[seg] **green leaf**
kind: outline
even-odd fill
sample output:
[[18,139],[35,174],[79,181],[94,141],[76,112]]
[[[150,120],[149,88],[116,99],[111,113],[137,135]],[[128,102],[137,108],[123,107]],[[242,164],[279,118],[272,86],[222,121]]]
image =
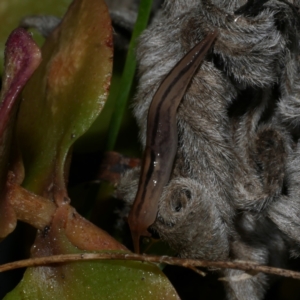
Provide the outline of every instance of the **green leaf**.
[[67,264],[59,267],[47,267],[31,268],[27,270],[22,281],[15,290],[8,294],[4,299],[7,300],[32,300],[40,299],[47,300],[57,299],[72,300],[81,299],[97,300],[104,299],[123,300],[146,299],[144,300],[163,299],[179,299],[176,293],[164,275],[160,272],[156,266],[147,265],[141,266],[142,263],[125,261],[121,262],[105,261],[107,262],[79,262]]
[[[156,265],[147,263],[128,261],[95,261],[91,262],[81,261],[80,262],[68,263],[52,266],[31,268],[27,269],[23,278],[18,286],[4,298],[5,300],[48,299],[80,300],[85,299],[93,300],[104,299],[124,300],[143,299],[147,300],[158,299],[179,299],[176,292],[165,276]],[[77,222],[78,216],[73,219],[68,208],[61,207],[54,217],[54,223],[50,230],[43,235],[39,236],[33,248],[33,256],[37,257],[66,253],[85,253],[70,243],[65,220],[64,214],[69,215],[69,223]],[[74,230],[78,230],[78,226],[72,226]]]
[[23,186],[31,191],[50,199],[58,195],[60,190],[65,191],[65,169],[69,150],[75,140],[87,130],[99,114],[103,107],[107,97],[110,83],[112,68],[112,32],[109,14],[105,2],[97,0],[78,0],[73,2],[59,27],[50,36],[46,41],[42,49],[43,60],[40,66],[25,88],[18,118],[17,134],[24,162],[26,176]]

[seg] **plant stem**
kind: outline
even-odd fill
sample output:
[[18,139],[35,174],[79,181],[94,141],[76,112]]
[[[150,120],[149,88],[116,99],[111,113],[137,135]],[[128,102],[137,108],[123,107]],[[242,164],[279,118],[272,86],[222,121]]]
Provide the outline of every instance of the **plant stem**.
[[53,215],[56,209],[56,205],[52,202],[44,198],[34,194],[30,192],[18,185],[14,184],[10,184],[7,197],[8,197],[10,205],[12,206],[16,214],[17,219],[27,223],[38,229],[42,229],[46,226],[50,224]]

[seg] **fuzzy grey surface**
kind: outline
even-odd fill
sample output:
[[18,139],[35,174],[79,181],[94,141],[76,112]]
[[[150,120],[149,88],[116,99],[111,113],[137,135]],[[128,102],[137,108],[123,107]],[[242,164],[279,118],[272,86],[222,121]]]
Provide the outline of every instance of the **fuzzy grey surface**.
[[[152,228],[182,257],[216,260],[247,260],[282,268],[288,255],[299,256],[300,230],[300,145],[298,146],[300,118],[300,94],[299,33],[300,28],[299,1],[275,1],[201,0],[166,0],[163,9],[141,37],[137,51],[139,66],[139,88],[133,104],[133,111],[140,129],[140,141],[145,147],[147,114],[153,95],[166,75],[185,54],[208,33],[215,29],[219,30],[219,35],[211,51],[195,75],[177,111],[177,123],[179,135],[178,149],[171,178],[160,199],[157,218]],[[270,279],[264,274],[243,277],[244,271],[225,270],[223,274],[226,278],[226,288],[228,299],[262,299]],[[119,193],[129,205],[133,202],[138,184],[139,169],[125,173],[119,188]]]
[[31,16],[27,16],[21,20],[20,25],[21,27],[28,28],[34,28],[38,30],[42,36],[47,37],[51,34],[54,29],[58,26],[61,21],[61,19],[55,16],[49,15],[33,15]]

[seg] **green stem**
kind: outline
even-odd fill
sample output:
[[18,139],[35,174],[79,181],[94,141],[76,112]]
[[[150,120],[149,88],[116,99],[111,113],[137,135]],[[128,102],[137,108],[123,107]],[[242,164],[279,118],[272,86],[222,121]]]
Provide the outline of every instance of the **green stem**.
[[111,119],[110,124],[108,131],[108,140],[106,146],[106,150],[110,151],[114,149],[120,128],[124,113],[126,108],[134,78],[136,67],[136,62],[135,55],[136,45],[137,39],[142,32],[147,26],[152,6],[152,0],[141,0],[138,15],[132,35],[130,43],[120,84],[120,88],[118,96],[115,105],[115,109]]

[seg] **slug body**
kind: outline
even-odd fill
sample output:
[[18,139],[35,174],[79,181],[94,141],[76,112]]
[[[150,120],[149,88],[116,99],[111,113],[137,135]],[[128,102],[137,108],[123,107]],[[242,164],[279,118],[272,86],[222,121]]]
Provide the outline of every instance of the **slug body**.
[[217,30],[206,36],[203,40],[190,50],[176,65],[165,78],[153,97],[148,113],[147,126],[147,136],[146,145],[144,153],[138,191],[129,215],[128,221],[132,236],[135,252],[139,253],[139,240],[141,236],[152,236],[147,230],[149,226],[153,224],[156,218],[158,209],[158,203],[164,187],[168,182],[170,177],[177,149],[178,139],[176,119],[176,115],[177,109],[194,74],[210,48],[217,36]]

